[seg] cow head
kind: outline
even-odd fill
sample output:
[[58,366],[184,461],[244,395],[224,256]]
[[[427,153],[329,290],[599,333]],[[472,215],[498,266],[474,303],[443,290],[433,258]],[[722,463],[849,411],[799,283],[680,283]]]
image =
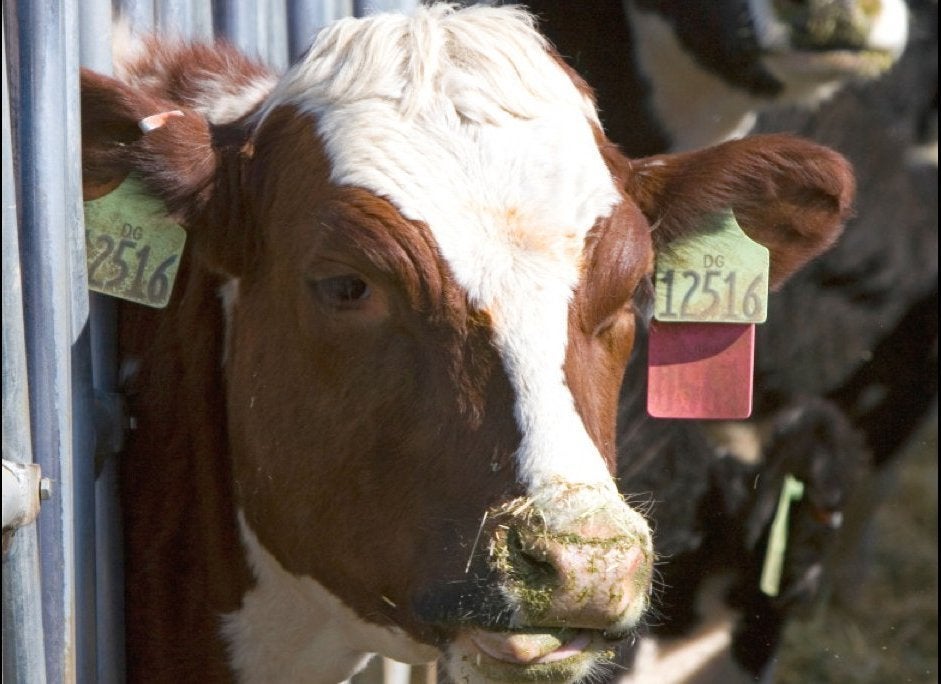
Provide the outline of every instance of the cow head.
[[[773,284],[834,240],[848,209],[853,181],[842,157],[809,143],[778,136],[737,142],[702,152],[629,161],[604,139],[587,87],[558,61],[518,8],[420,8],[415,17],[383,16],[340,22],[327,30],[249,116],[219,126],[178,102],[94,74],[83,74],[84,173],[90,190],[134,170],[192,234],[191,265],[225,279],[227,445],[235,481],[238,523],[256,583],[224,625],[233,667],[250,680],[282,679],[300,668],[346,676],[371,652],[419,662],[444,652],[452,676],[475,681],[572,681],[589,673],[611,642],[628,634],[647,609],[654,557],[649,530],[642,516],[623,500],[612,479],[617,392],[633,341],[635,294],[647,281],[656,247],[691,230],[705,213],[732,208],[746,232],[771,248]],[[136,125],[145,117],[176,108],[184,112],[144,135]]]
[[628,0],[636,58],[651,87],[653,108],[674,149],[687,149],[746,134],[754,125],[757,113],[781,106],[813,107],[832,96],[838,89],[855,80],[873,78],[886,72],[900,56],[908,40],[908,9],[904,0],[810,0],[806,1],[780,0],[721,1],[705,3],[665,3],[654,0]]

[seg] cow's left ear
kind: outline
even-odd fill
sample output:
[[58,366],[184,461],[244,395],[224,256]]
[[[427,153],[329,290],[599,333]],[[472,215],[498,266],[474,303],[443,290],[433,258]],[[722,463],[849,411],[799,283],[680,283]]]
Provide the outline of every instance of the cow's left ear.
[[214,129],[200,113],[126,85],[114,79],[83,69],[81,73],[83,194],[87,201],[109,193],[132,172],[138,177],[148,193],[164,202],[170,216],[187,230],[189,248],[197,250],[213,269],[231,276],[240,276],[246,258],[247,236],[244,214],[240,211],[241,137],[231,130]]
[[690,234],[703,224],[703,215],[732,209],[739,224],[750,237],[770,249],[770,285],[776,287],[801,266],[833,244],[850,214],[855,191],[854,176],[849,162],[836,152],[805,140],[785,135],[765,135],[750,137],[691,152],[653,156],[616,165],[628,195],[635,200],[652,225],[655,248]]

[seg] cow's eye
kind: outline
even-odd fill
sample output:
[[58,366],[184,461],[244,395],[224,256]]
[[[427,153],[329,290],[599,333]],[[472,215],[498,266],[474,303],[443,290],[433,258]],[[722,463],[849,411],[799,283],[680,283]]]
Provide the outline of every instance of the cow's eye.
[[314,290],[323,303],[329,306],[341,309],[349,309],[358,307],[370,297],[372,293],[370,286],[359,276],[352,274],[346,274],[318,279],[313,281]]

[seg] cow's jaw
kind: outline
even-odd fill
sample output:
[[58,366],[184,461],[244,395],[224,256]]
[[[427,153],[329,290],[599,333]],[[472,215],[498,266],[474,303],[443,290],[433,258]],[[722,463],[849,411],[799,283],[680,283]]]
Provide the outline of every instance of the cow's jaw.
[[434,660],[440,654],[434,647],[414,641],[400,629],[376,625],[362,620],[338,598],[311,577],[294,575],[286,570],[262,544],[241,513],[239,519],[243,546],[255,579],[255,586],[244,596],[240,610],[223,616],[221,632],[227,644],[232,668],[240,682],[253,682],[330,684],[345,680],[363,668],[376,652],[406,663],[422,663]]
[[[221,633],[227,645],[231,666],[238,681],[326,684],[345,680],[362,670],[376,653],[404,662],[416,664],[433,661],[443,654],[434,647],[417,642],[400,629],[380,626],[364,621],[339,598],[314,579],[289,573],[259,540],[241,513],[239,519],[243,546],[255,579],[255,586],[243,597],[241,609],[222,617]],[[473,629],[462,630],[444,649],[443,661],[454,681],[481,684],[492,681],[565,683],[582,680],[611,658],[611,643],[599,631],[558,628],[496,632]]]

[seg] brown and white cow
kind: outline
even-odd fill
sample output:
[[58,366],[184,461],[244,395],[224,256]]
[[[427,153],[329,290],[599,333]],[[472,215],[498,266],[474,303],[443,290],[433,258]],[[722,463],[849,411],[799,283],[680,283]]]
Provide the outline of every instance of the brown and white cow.
[[[443,657],[454,681],[574,681],[591,673],[614,641],[630,633],[647,609],[654,555],[647,523],[621,497],[612,478],[617,391],[633,340],[635,291],[647,284],[655,248],[694,229],[702,215],[731,207],[746,232],[772,249],[772,285],[832,243],[847,215],[853,192],[851,170],[839,154],[783,135],[753,138],[693,153],[628,160],[603,137],[588,87],[554,55],[522,9],[435,6],[400,15],[343,20],[323,31],[306,57],[278,81],[227,47],[146,44],[115,80],[87,72],[82,76],[84,176],[88,196],[100,194],[134,171],[190,233],[189,246],[172,301],[161,313],[130,306],[122,311],[122,351],[138,368],[129,389],[136,422],[124,466],[127,553],[128,673],[132,681],[330,682],[347,678],[375,652],[412,663]],[[155,130],[138,122],[174,109]]]

